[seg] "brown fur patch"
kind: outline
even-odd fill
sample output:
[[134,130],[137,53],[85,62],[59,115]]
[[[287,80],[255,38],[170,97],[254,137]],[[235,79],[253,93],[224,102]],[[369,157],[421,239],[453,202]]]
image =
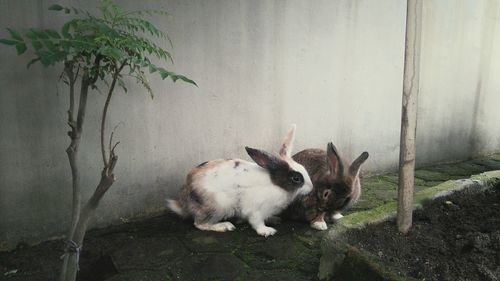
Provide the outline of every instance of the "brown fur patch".
[[320,212],[316,217],[309,221],[312,223],[317,222],[324,222],[324,220],[325,212]]
[[[299,202],[301,205],[299,209],[296,205],[295,210],[299,210],[298,214],[304,219],[311,222],[317,217],[317,214],[324,212],[329,213],[333,213],[337,211],[341,211],[350,207],[357,201],[361,193],[361,189],[358,176],[349,174],[349,164],[341,158],[337,159],[344,167],[342,174],[332,173],[329,167],[329,161],[326,151],[321,149],[306,149],[294,155],[293,159],[297,162],[303,165],[308,172],[313,184],[313,191],[307,196],[308,198]],[[328,199],[323,198],[323,191],[329,188],[332,192]],[[315,210],[309,210],[310,207]]]
[[197,223],[205,223],[214,220],[213,215],[215,208],[213,195],[206,192],[201,186],[200,180],[205,176],[208,171],[228,161],[227,160],[223,160],[215,160],[209,161],[192,169],[187,175],[186,182],[182,190],[180,198],[181,203],[192,216]]

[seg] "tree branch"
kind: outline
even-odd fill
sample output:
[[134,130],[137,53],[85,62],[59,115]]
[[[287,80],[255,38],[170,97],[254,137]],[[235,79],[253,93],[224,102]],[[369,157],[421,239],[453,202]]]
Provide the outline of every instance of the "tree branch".
[[101,151],[102,155],[103,163],[105,167],[109,167],[109,165],[108,160],[106,155],[104,139],[105,131],[105,124],[109,105],[118,77],[120,73],[125,66],[126,64],[126,60],[121,63],[120,67],[116,69],[115,73],[113,75],[113,79],[109,89],[103,110],[101,122]]
[[71,127],[73,134],[75,130],[74,113],[74,95],[75,97],[74,89],[76,78],[76,76],[73,71],[73,64],[69,62],[65,62],[65,66],[64,71],[69,81],[70,102],[69,106],[68,115],[68,125]]

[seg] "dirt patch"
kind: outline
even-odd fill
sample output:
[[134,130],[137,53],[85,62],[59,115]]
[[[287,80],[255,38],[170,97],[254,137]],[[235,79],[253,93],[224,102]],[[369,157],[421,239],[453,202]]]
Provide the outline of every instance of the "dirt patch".
[[483,192],[476,191],[469,189],[424,204],[424,208],[415,212],[411,231],[406,236],[397,232],[395,221],[391,221],[375,225],[370,225],[362,230],[351,231],[347,235],[349,242],[353,246],[371,253],[384,263],[401,270],[400,274],[410,276],[421,280],[452,281],[478,280],[495,281],[500,280],[500,184]]

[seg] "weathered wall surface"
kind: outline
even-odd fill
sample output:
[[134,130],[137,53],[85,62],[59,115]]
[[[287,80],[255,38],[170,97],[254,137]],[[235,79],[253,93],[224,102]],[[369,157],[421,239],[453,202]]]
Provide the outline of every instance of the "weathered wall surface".
[[500,1],[496,0],[475,1],[471,0],[463,1],[447,0],[443,1],[424,1],[422,45],[422,59],[421,66],[417,147],[417,160],[420,164],[458,159],[489,153],[500,150],[500,132],[499,128],[500,114],[498,107],[500,103],[500,53]]
[[[208,159],[238,157],[247,159],[243,147],[247,145],[275,151],[290,123],[298,125],[296,151],[309,147],[323,147],[332,140],[344,155],[351,158],[366,150],[371,154],[364,171],[377,172],[395,169],[398,161],[406,2],[402,0],[373,1],[363,0],[314,1],[314,5],[307,1],[292,0],[284,1],[181,0],[151,1],[119,1],[126,9],[165,8],[173,15],[167,18],[155,17],[153,21],[168,32],[174,43],[174,70],[195,79],[200,88],[151,77],[155,97],[152,101],[143,89],[130,83],[128,93],[117,92],[112,101],[108,129],[122,122],[117,132],[119,161],[116,170],[118,180],[105,197],[99,209],[96,225],[104,225],[131,217],[155,212],[164,208],[164,198],[176,195],[190,167]],[[500,48],[499,1],[436,1],[425,1],[424,12],[418,147],[418,162],[422,164],[459,159],[500,150],[500,133],[498,129],[500,92]],[[56,82],[61,67],[45,69],[38,65],[26,70],[27,56],[17,57],[14,50],[0,45],[0,248],[11,247],[20,241],[31,241],[61,234],[70,221],[70,172],[64,150],[69,143],[65,121],[68,99],[64,85]],[[91,94],[81,151],[82,184],[87,198],[96,186],[101,166],[98,125],[105,94],[95,92]],[[60,25],[65,19],[63,15],[47,11],[52,1],[28,1],[2,0],[0,4],[0,37],[7,36],[3,27],[26,28],[31,26],[52,27]],[[93,9],[97,1],[59,1],[65,4]]]

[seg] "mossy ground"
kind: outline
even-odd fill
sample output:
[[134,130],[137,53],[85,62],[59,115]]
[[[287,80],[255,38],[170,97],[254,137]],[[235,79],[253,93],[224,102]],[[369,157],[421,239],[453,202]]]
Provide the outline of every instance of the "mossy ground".
[[[415,171],[415,187],[414,192],[416,193],[438,185],[446,181],[459,179],[468,178],[472,175],[494,170],[500,170],[500,154],[496,154],[488,157],[480,158],[452,164],[447,164],[437,165],[420,168]],[[391,173],[386,175],[373,176],[361,179],[362,191],[362,195],[359,201],[353,208],[351,212],[366,210],[375,208],[385,203],[393,201],[397,198],[398,173]]]

